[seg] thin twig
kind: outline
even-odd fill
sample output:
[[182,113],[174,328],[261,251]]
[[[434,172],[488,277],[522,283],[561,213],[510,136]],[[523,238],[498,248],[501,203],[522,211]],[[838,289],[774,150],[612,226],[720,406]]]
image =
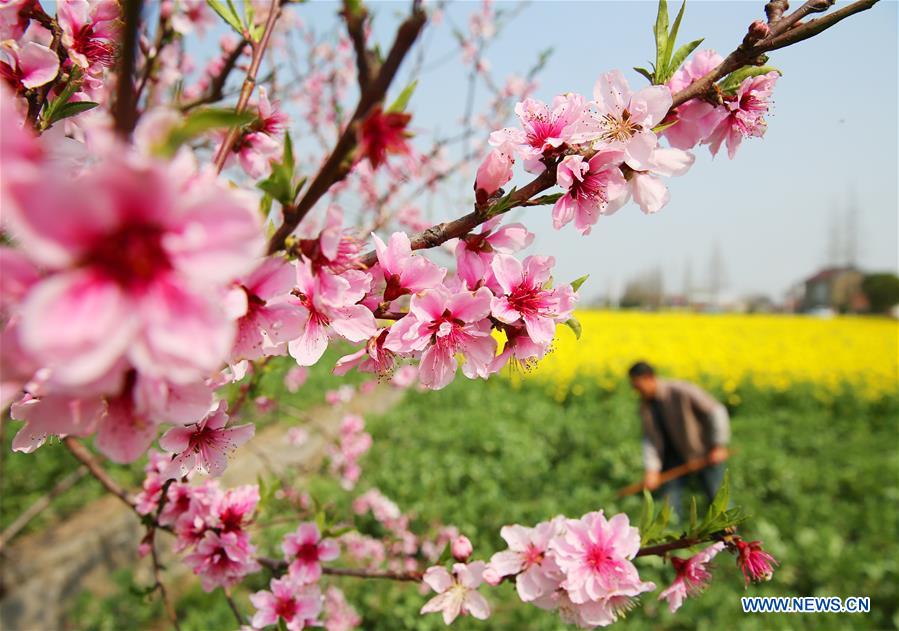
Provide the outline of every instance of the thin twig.
[[112,478],[99,463],[85,446],[74,437],[69,436],[63,439],[63,443],[76,459],[80,461],[88,470],[101,484],[107,491],[118,497],[121,501],[134,510],[136,507],[135,503],[128,492],[116,482]]
[[269,240],[268,253],[273,253],[284,248],[286,238],[293,232],[302,220],[324,194],[337,182],[343,179],[348,173],[351,167],[349,160],[357,142],[356,128],[375,104],[383,100],[390,85],[401,63],[417,38],[426,21],[426,15],[416,4],[411,14],[399,27],[392,47],[377,75],[369,84],[367,89],[361,93],[357,106],[347,126],[335,145],[331,153],[309,185],[300,201],[294,206],[284,206],[283,211],[283,223]]
[[[812,0],[792,14],[782,18],[772,29],[772,33],[766,38],[759,40],[744,39],[743,43],[727,56],[719,66],[707,74],[673,96],[672,107],[676,107],[691,99],[703,96],[709,91],[713,84],[728,74],[747,65],[754,65],[764,53],[785,47],[816,35],[850,16],[873,7],[880,0],[859,0],[839,10],[803,24],[798,24],[798,19],[792,19],[796,15],[803,16],[815,10],[820,11],[821,2]],[[784,32],[784,24],[795,26]]]
[[[280,12],[281,0],[272,0],[262,35],[259,42],[251,42],[253,54],[235,110],[239,114],[245,110],[253,93],[256,83],[256,77]],[[235,127],[230,129],[215,158],[214,162],[217,172],[221,172],[229,154],[240,132],[239,128]]]
[[246,625],[246,621],[243,615],[240,611],[229,592],[226,588],[222,588],[225,598],[239,625],[242,626]]

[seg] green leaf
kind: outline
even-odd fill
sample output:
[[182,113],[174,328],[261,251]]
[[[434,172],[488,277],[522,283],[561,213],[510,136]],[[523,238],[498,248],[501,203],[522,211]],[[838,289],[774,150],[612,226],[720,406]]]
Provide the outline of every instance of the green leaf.
[[168,137],[157,150],[161,155],[168,156],[174,155],[179,147],[202,133],[215,129],[236,127],[250,123],[256,118],[255,114],[249,112],[237,113],[233,109],[217,108],[203,108],[191,112],[180,125],[176,127],[170,132]]
[[491,218],[506,212],[513,207],[515,201],[513,197],[517,191],[517,187],[513,187],[510,192],[495,202],[493,204],[489,209],[488,218]]
[[589,273],[571,282],[571,286],[573,291],[577,292],[579,289],[589,277]]
[[745,79],[766,74],[773,71],[782,76],[782,72],[778,69],[771,66],[744,66],[744,67],[729,74],[717,84],[720,90],[725,93],[730,94],[735,93]]
[[663,59],[667,46],[669,22],[667,0],[659,0],[657,18],[654,30],[656,45],[656,68],[665,68],[665,60]]
[[677,124],[679,121],[677,118],[668,122],[660,123],[652,128],[652,131],[657,134],[672,126]]
[[654,513],[654,502],[651,494],[648,489],[644,488],[643,491],[643,504],[640,522],[640,529],[641,533],[649,529],[653,521]]
[[49,124],[51,125],[66,118],[71,117],[94,108],[100,105],[96,102],[84,101],[71,101],[62,104],[55,108],[52,115],[49,119]]
[[695,495],[691,497],[689,529],[691,533],[696,529],[698,523],[697,508],[696,496]]
[[206,0],[209,7],[211,8],[228,24],[240,35],[243,36],[244,29],[240,18],[233,9],[233,4],[229,3],[229,7],[225,7],[219,0]]
[[[244,18],[245,24],[251,27],[254,23],[255,11],[252,0],[243,0]],[[258,41],[254,35],[254,41]]]
[[671,78],[685,60],[705,39],[701,38],[680,46],[670,60],[665,73],[665,77],[659,83],[663,83]]
[[43,114],[41,128],[45,130],[50,127],[55,120],[59,120],[57,113],[59,109],[67,104],[72,96],[80,86],[82,77],[81,71],[78,66],[73,66],[66,84],[57,97],[49,102]]
[[417,87],[418,81],[417,79],[408,84],[394,102],[389,107],[387,111],[390,112],[404,112],[412,95]]
[[676,40],[682,18],[684,14],[686,5],[686,0],[683,0],[682,5],[675,19],[666,43],[665,58],[665,66],[663,67],[670,69],[670,61],[676,44]]
[[713,516],[717,517],[726,513],[729,500],[729,475],[726,470],[723,481],[709,509]]
[[671,507],[667,496],[666,496],[658,515],[653,525],[653,533],[661,533],[665,531],[670,520],[671,512]]
[[574,333],[577,339],[579,340],[581,336],[582,332],[582,326],[578,320],[574,317],[570,317],[564,324],[568,326]]
[[652,73],[646,69],[641,67],[634,67],[633,69],[640,74],[650,81],[650,83],[654,83],[654,79]]

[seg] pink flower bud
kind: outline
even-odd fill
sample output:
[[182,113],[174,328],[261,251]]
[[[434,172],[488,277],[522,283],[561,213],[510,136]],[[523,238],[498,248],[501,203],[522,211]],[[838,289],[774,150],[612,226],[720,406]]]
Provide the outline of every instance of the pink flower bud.
[[512,157],[497,150],[493,150],[478,168],[476,179],[475,188],[479,203],[483,203],[512,178],[512,166],[514,161]]
[[749,26],[748,37],[755,40],[760,40],[770,36],[770,29],[767,23],[761,20],[756,20]]
[[451,548],[452,555],[456,561],[465,562],[471,555],[473,551],[472,545],[469,539],[463,535],[460,535],[452,541]]

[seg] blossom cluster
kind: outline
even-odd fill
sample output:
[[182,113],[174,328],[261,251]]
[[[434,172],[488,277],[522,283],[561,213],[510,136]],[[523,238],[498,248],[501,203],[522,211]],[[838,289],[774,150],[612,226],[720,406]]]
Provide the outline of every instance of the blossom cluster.
[[[519,598],[542,609],[558,611],[563,622],[587,629],[610,625],[631,610],[640,595],[656,589],[656,584],[641,579],[633,561],[640,550],[641,540],[640,533],[623,513],[607,518],[602,511],[593,511],[576,520],[560,516],[532,527],[517,525],[504,526],[499,533],[509,548],[493,555],[488,562],[467,560],[473,551],[466,537],[458,538],[452,547],[456,561],[450,571],[439,565],[430,567],[424,574],[422,582],[437,594],[422,607],[421,613],[441,613],[446,624],[450,624],[461,614],[485,620],[490,614],[489,604],[477,589],[482,585],[496,586],[505,580],[513,581]],[[658,599],[667,601],[670,611],[679,609],[686,598],[700,594],[712,579],[708,566],[716,555],[727,547],[732,549],[747,580],[769,580],[772,573],[773,557],[761,549],[760,542],[747,543],[735,536],[728,545],[719,540],[689,558],[669,557],[677,575],[671,585],[660,592]]]
[[257,571],[261,568],[256,559],[256,548],[251,541],[247,528],[251,524],[259,499],[259,486],[249,485],[222,490],[216,481],[208,480],[198,485],[170,478],[165,474],[172,461],[160,452],[151,451],[142,490],[135,499],[139,514],[154,516],[159,526],[171,528],[176,537],[175,550],[184,554],[183,560],[200,579],[204,590],[210,591],[217,587],[227,587],[238,583],[247,575]]

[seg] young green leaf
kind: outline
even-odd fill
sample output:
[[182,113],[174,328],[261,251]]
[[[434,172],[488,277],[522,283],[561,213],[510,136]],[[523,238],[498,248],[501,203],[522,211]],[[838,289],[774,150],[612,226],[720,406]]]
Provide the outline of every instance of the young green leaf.
[[642,533],[647,530],[648,530],[653,521],[654,515],[654,504],[652,496],[648,489],[644,488],[643,491],[643,504],[639,528]]
[[390,112],[404,112],[412,95],[417,87],[418,80],[416,79],[409,84],[400,94],[397,98],[389,107],[387,111]]
[[71,117],[94,108],[100,105],[96,102],[84,101],[71,101],[62,104],[55,108],[52,115],[49,120],[50,125],[66,118]]
[[215,129],[228,128],[245,125],[255,120],[255,114],[249,112],[237,113],[233,109],[217,108],[203,108],[191,112],[180,125],[176,127],[170,132],[168,137],[158,149],[158,153],[169,156],[173,155],[179,147],[202,133]]
[[233,9],[233,4],[229,3],[229,7],[225,7],[219,0],[206,0],[209,7],[213,9],[216,13],[240,35],[243,36],[243,27],[240,18]]
[[659,0],[657,18],[654,30],[656,45],[656,68],[665,68],[665,63],[664,57],[667,47],[669,21],[667,4],[667,0]]
[[744,67],[729,74],[717,84],[719,89],[723,92],[729,94],[734,94],[745,79],[766,74],[773,71],[781,75],[783,73],[778,69],[771,66],[744,66]]
[[726,512],[729,500],[729,474],[725,471],[724,479],[710,506],[709,511],[712,516],[715,517],[722,515]]
[[641,67],[634,67],[633,70],[634,70],[643,76],[652,83],[654,83],[654,79],[653,74],[646,69]]
[[680,46],[670,60],[665,75],[666,75],[663,82],[671,78],[690,54],[705,40],[701,38]]
[[579,289],[589,277],[589,273],[571,282],[571,286],[573,291],[577,292]]
[[670,70],[670,64],[672,57],[680,24],[684,14],[686,5],[686,0],[683,1],[682,5],[676,17],[666,42],[665,59],[665,68]]

